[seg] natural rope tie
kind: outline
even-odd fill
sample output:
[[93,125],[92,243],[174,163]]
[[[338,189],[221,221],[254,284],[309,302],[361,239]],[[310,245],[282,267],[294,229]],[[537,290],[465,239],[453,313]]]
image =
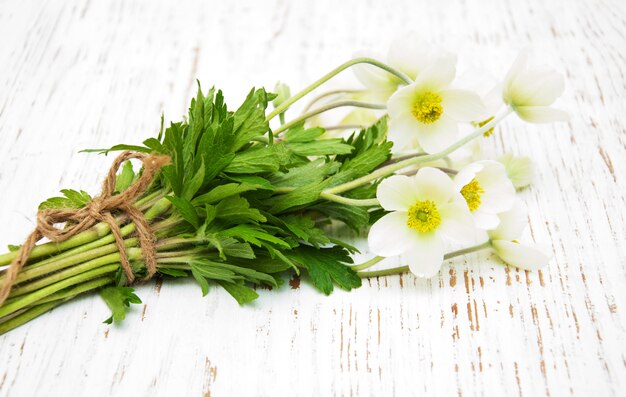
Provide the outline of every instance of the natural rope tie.
[[[127,214],[130,219],[135,225],[147,271],[146,279],[152,278],[156,271],[155,237],[148,222],[140,211],[132,204],[151,184],[156,172],[170,161],[169,157],[161,155],[150,155],[138,152],[125,151],[118,156],[113,163],[103,183],[101,193],[85,206],[81,208],[47,209],[40,210],[37,215],[37,227],[28,237],[7,270],[5,280],[0,289],[0,307],[10,294],[18,274],[27,261],[30,253],[40,239],[45,237],[54,242],[62,242],[93,226],[99,222],[105,222],[110,228],[120,254],[120,264],[130,284],[136,279],[129,261],[120,227],[111,213],[115,211],[121,211]],[[116,184],[116,175],[120,166],[129,159],[140,159],[143,164],[143,171],[140,177],[122,193],[114,195]],[[65,223],[65,228],[59,229],[54,224]]]

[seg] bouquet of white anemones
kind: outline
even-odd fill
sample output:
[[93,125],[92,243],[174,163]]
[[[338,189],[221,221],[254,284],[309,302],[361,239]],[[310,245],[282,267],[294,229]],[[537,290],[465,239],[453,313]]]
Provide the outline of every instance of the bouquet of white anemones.
[[[109,149],[87,150],[104,154],[122,150],[104,179],[102,191],[94,197],[81,190],[62,190],[62,196],[48,199],[39,205],[36,227],[21,246],[12,246],[0,259],[0,334],[8,331],[83,293],[98,291],[113,313],[107,322],[122,321],[131,303],[141,302],[129,285],[155,277],[193,277],[206,295],[211,285],[220,285],[242,305],[258,297],[252,285],[281,286],[287,273],[303,274],[322,292],[329,295],[335,286],[348,290],[361,286],[361,278],[410,271],[421,278],[434,276],[445,259],[490,248],[507,264],[533,270],[547,263],[549,255],[517,241],[525,225],[524,209],[515,197],[515,188],[529,185],[533,167],[528,158],[505,155],[497,161],[483,160],[462,164],[454,160],[454,154],[476,139],[493,133],[495,127],[512,112],[529,122],[562,121],[565,114],[549,107],[563,91],[563,80],[557,73],[530,70],[523,52],[505,78],[496,106],[475,93],[455,87],[456,57],[419,45],[393,44],[388,63],[361,56],[343,64],[293,96],[285,84],[277,85],[277,95],[253,88],[242,105],[234,111],[228,110],[220,90],[200,90],[191,103],[187,120],[165,126],[162,119],[160,133],[138,145],[119,144]],[[316,97],[301,115],[286,122],[286,112],[292,105],[342,71],[354,66],[366,89],[334,90]],[[356,249],[326,226],[337,221],[366,236],[372,253],[379,255],[361,264],[351,264]],[[375,112],[346,118],[355,121],[376,120],[370,125],[315,126],[316,116],[342,106]],[[365,271],[390,256],[400,256],[407,266]],[[327,138],[326,130],[352,130],[343,137]],[[459,125],[476,127],[472,133],[459,134]],[[134,158],[143,164],[138,171],[130,160]],[[449,243],[460,244],[447,253]]]

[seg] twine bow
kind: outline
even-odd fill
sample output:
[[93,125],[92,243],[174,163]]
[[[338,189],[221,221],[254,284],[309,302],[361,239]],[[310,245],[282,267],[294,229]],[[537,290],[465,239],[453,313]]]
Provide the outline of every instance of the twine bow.
[[[62,242],[93,226],[99,222],[104,222],[109,226],[120,254],[120,264],[130,284],[136,279],[129,261],[120,227],[111,213],[118,210],[127,214],[130,219],[135,225],[147,271],[146,279],[152,278],[156,271],[155,236],[142,212],[131,204],[151,185],[156,172],[170,161],[168,156],[147,154],[138,152],[125,151],[114,160],[103,183],[101,193],[85,206],[80,208],[46,209],[40,210],[37,215],[37,227],[28,237],[7,269],[5,280],[0,289],[0,307],[9,295],[19,272],[27,261],[30,253],[40,239],[45,237],[54,242]],[[130,159],[140,159],[143,164],[143,171],[140,177],[122,193],[114,195],[116,184],[116,174],[123,162]],[[62,229],[54,226],[60,223],[66,223],[66,227]]]

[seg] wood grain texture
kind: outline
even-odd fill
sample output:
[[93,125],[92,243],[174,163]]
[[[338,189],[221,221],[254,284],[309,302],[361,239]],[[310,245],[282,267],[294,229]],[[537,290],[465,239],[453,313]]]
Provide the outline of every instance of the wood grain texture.
[[33,226],[36,205],[63,187],[81,187],[94,193],[112,158],[76,153],[84,147],[106,147],[121,141],[134,143],[157,131],[162,111],[170,121],[181,118],[195,89],[195,79],[224,88],[228,103],[239,103],[252,85],[272,87],[279,78],[297,89],[351,56],[357,50],[384,46],[401,32],[416,29],[428,40],[457,51],[465,66],[482,65],[501,77],[519,49],[531,44],[536,58],[561,70],[567,78],[567,90],[559,105],[571,113],[571,122],[537,127],[510,118],[485,148],[490,158],[505,151],[533,156],[539,173],[532,188],[520,194],[530,208],[529,238],[549,245],[555,254],[550,266],[539,272],[525,272],[503,267],[495,258],[477,254],[446,264],[438,276],[426,281],[407,275],[371,279],[358,291],[322,296],[303,280],[299,288],[263,292],[256,303],[240,308],[226,293],[214,288],[205,299],[191,282],[150,283],[137,289],[145,304],[135,309],[121,328],[100,323],[109,315],[97,296],[84,296],[0,338],[0,396],[59,395],[121,396],[130,395],[242,396],[401,395],[619,396],[626,387],[626,288],[625,174],[626,166],[626,3],[620,0],[438,1],[203,2],[199,1],[33,1],[0,0],[0,210],[0,244],[19,243]]

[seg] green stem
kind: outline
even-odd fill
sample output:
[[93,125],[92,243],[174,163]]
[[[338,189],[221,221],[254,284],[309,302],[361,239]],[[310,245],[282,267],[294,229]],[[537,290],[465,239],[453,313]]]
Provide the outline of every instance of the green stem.
[[321,94],[312,99],[304,108],[302,112],[303,113],[307,112],[312,106],[320,100],[327,97],[339,94],[343,94],[362,93],[366,91],[364,90],[357,90],[343,89],[340,89],[336,90],[331,90]]
[[386,258],[379,256],[377,256],[363,263],[356,265],[351,266],[351,269],[358,272],[367,269],[385,259]]
[[386,109],[386,105],[369,103],[365,102],[350,100],[342,101],[331,103],[309,112],[302,115],[280,126],[280,127],[273,131],[274,136],[277,136],[284,131],[308,119],[309,118],[335,108],[348,106],[371,109]]
[[364,206],[362,207],[378,206],[380,202],[376,199],[356,199],[348,198],[333,194],[323,192],[320,194],[320,198],[339,203],[355,206]]
[[[77,265],[93,259],[99,258],[105,255],[117,252],[118,250],[117,244],[113,243],[71,256],[60,258],[53,257],[54,261],[48,261],[43,264],[38,263],[34,266],[29,267],[21,271],[18,275],[15,282],[17,284],[21,283],[25,281],[61,270],[71,266]],[[138,244],[138,238],[131,238],[124,241],[126,247],[132,247]],[[4,280],[4,275],[0,279],[0,285]]]
[[104,276],[93,280],[78,284],[71,288],[63,289],[65,290],[52,294],[45,298],[41,299],[38,303],[43,303],[55,301],[60,300],[64,301],[72,298],[79,294],[95,289],[102,287],[106,285],[114,283],[115,278],[110,276]]
[[59,300],[50,302],[35,306],[6,321],[0,323],[0,335],[4,334],[9,331],[16,328],[37,317],[47,312],[53,308],[63,303],[63,300]]
[[407,84],[411,84],[413,81],[407,75],[400,71],[374,59],[365,57],[361,57],[359,58],[355,58],[340,65],[313,83],[284,102],[273,111],[266,117],[266,121],[269,121],[289,108],[294,103],[347,68],[359,64],[370,64],[386,71],[397,77]]
[[365,176],[343,184],[324,190],[324,192],[334,194],[344,192],[375,180],[392,174],[401,169],[421,163],[431,162],[445,157],[472,140],[480,136],[486,131],[494,127],[499,122],[512,112],[511,108],[496,117],[488,123],[477,129],[471,134],[461,139],[447,148],[437,153],[410,158],[381,168],[374,172]]
[[[54,260],[64,257],[71,256],[108,244],[114,241],[114,237],[110,234],[110,229],[108,225],[104,223],[100,223],[95,225],[90,229],[80,233],[62,242],[57,243],[51,242],[36,246],[30,251],[29,260],[57,254]],[[145,213],[145,217],[149,222],[166,211],[171,207],[171,202],[165,198],[161,198],[150,208]],[[14,258],[18,255],[18,250],[0,255],[0,266],[6,265],[12,262]],[[120,229],[123,237],[127,236],[136,230],[135,224],[130,223]],[[67,251],[73,248],[71,251]]]
[[337,130],[345,130],[352,129],[357,130],[366,129],[369,127],[365,125],[355,124],[343,124],[345,125],[341,125],[323,126],[323,127],[326,131]]
[[48,296],[63,289],[74,285],[84,281],[90,280],[103,275],[117,271],[119,264],[110,264],[112,265],[103,266],[81,274],[68,278],[29,294],[22,296],[10,301],[6,301],[2,307],[0,307],[0,318],[13,313],[23,308],[31,305],[43,298]]
[[[120,252],[115,252],[86,262],[85,262],[51,274],[43,278],[33,281],[21,286],[14,288],[9,296],[12,297],[20,296],[58,282],[103,266],[112,264],[116,264],[120,262]],[[127,252],[129,260],[134,260],[141,259],[141,249],[137,248],[129,248]]]
[[[393,275],[410,271],[409,266],[401,266],[392,268],[375,271],[363,272],[359,272],[357,273],[361,278],[376,277],[380,276]],[[489,241],[481,244],[466,248],[451,252],[444,255],[444,260],[448,260],[455,257],[475,252],[492,247],[491,246]]]

